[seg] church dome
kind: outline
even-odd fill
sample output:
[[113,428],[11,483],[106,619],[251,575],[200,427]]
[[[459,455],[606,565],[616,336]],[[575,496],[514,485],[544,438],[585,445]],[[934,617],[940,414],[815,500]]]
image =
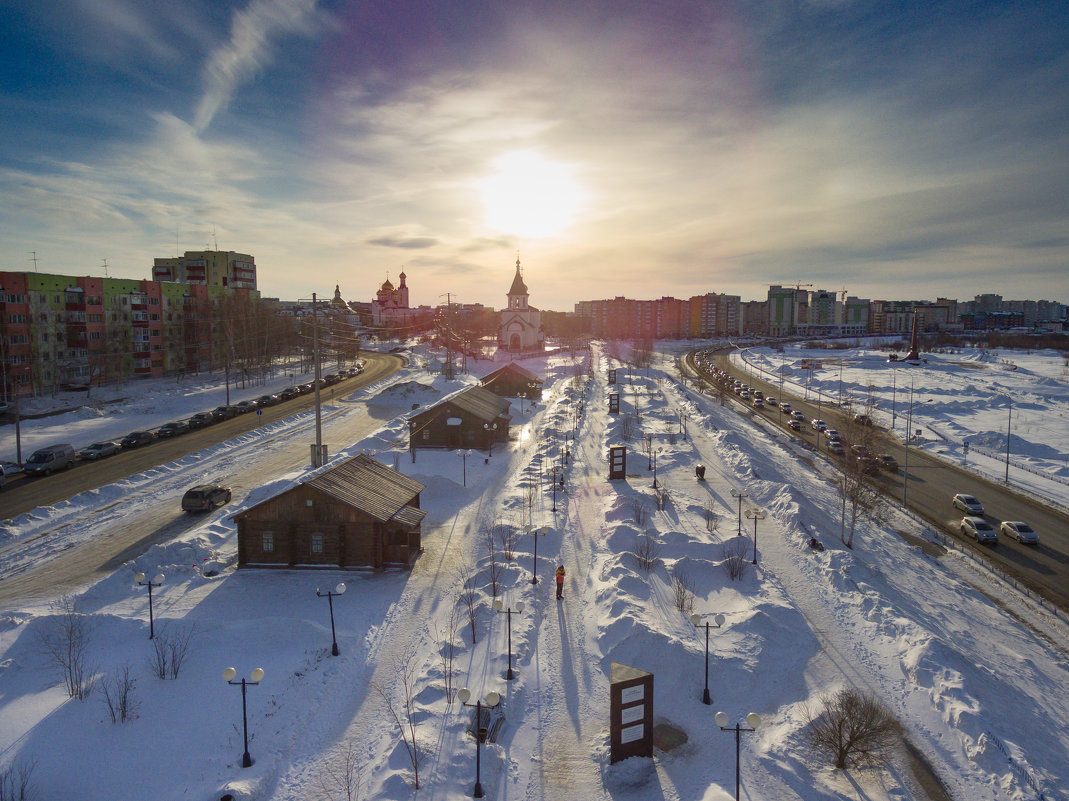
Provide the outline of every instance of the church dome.
[[381,288],[382,291],[391,291],[395,288],[388,278],[382,285]]

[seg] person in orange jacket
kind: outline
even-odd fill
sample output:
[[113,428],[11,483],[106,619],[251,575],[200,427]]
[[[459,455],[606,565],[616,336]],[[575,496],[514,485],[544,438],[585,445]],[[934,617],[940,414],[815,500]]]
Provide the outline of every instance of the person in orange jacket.
[[566,571],[564,565],[560,565],[555,572],[556,584],[556,595],[557,599],[563,599],[563,591],[565,575]]

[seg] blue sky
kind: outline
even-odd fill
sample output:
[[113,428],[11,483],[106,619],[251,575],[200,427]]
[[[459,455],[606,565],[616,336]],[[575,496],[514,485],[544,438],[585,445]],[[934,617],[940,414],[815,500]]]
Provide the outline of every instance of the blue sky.
[[368,300],[385,277],[407,271],[413,303],[436,304],[447,291],[462,301],[502,306],[518,252],[535,306],[569,310],[575,301],[621,295],[642,298],[722,292],[763,299],[769,284],[803,282],[868,298],[970,297],[979,293],[1069,301],[1069,3],[932,3],[634,0],[551,2],[268,0],[165,3],[128,0],[5,2],[0,28],[0,191],[0,270],[32,270],[31,250],[42,272],[101,275],[148,278],[153,257],[209,246],[255,254],[263,294],[291,298],[341,289],[347,300]]

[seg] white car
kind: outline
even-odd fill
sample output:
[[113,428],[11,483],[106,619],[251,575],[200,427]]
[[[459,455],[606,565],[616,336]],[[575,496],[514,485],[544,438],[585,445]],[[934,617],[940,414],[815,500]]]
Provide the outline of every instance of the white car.
[[812,424],[813,428],[821,432],[825,431],[827,428],[826,422],[821,419],[813,419]]
[[1038,545],[1038,535],[1028,524],[1022,521],[1005,521],[1001,523],[1000,529],[1001,533],[1014,539],[1023,544],[1034,545]]
[[998,544],[998,536],[995,530],[987,521],[980,517],[972,516],[965,516],[960,523],[960,531],[963,536],[969,536],[975,539],[979,543],[983,543]]
[[780,405],[781,410],[785,413],[791,412],[792,408],[790,404],[785,402],[781,402]]
[[829,441],[841,441],[841,436],[839,432],[834,429],[827,428],[822,432]]
[[967,494],[960,493],[953,496],[953,506],[965,512],[970,515],[984,515],[984,509],[981,502],[974,496]]

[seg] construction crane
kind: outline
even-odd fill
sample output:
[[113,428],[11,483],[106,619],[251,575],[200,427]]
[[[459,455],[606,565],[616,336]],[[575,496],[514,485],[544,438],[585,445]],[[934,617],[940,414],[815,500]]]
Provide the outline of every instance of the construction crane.
[[841,297],[840,302],[845,303],[846,296],[848,291],[845,286],[839,292]]

